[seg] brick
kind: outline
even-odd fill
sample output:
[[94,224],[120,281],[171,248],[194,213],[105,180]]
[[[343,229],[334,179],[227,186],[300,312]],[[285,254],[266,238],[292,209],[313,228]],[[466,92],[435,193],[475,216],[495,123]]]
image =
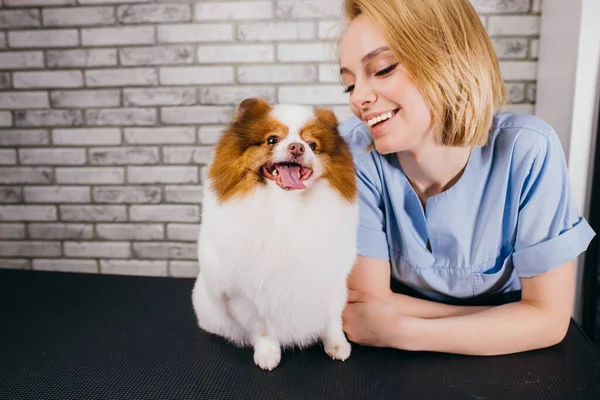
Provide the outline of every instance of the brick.
[[164,85],[183,85],[206,84],[233,83],[234,79],[234,71],[232,67],[215,67],[211,66],[207,67],[193,67],[168,67],[160,68],[159,74],[160,78],[160,83]]
[[72,47],[79,45],[78,31],[74,29],[49,30],[41,29],[40,30],[22,31],[12,31],[8,32],[8,40],[10,47],[19,48],[29,48],[33,47],[38,48],[49,48]]
[[169,105],[188,105],[196,103],[196,90],[189,88],[170,88],[164,87],[162,88],[127,88],[123,89],[123,101],[125,106],[146,106]]
[[125,142],[131,144],[172,144],[195,143],[195,129],[192,127],[159,127],[157,128],[126,128],[124,133],[125,137]]
[[127,168],[127,173],[128,183],[133,184],[144,184],[177,183],[198,183],[198,174],[197,167],[193,166],[155,166],[137,167],[133,166]]
[[[71,5],[75,4],[76,0],[3,0],[5,6],[12,7],[42,6],[65,5]],[[80,0],[81,2],[86,0]]]
[[529,83],[528,85],[527,83],[526,94],[526,100],[530,102],[535,103],[536,101],[536,86],[538,86],[534,83]]
[[48,96],[47,92],[26,92],[23,91],[19,92],[0,92],[0,109],[11,109],[34,108],[48,108],[49,106]]
[[41,26],[41,23],[39,11],[36,9],[23,9],[21,10],[0,10],[0,28],[13,28],[36,27]]
[[82,45],[87,46],[127,45],[153,44],[155,39],[154,28],[151,26],[140,26],[138,27],[86,28],[81,30],[81,37]]
[[37,259],[33,260],[33,270],[46,271],[51,271],[75,273],[98,273],[98,268],[97,261],[93,260],[71,259],[64,259]]
[[198,262],[194,261],[169,261],[169,276],[176,278],[194,278],[198,276],[199,270]]
[[203,63],[236,63],[255,62],[259,63],[272,62],[275,60],[274,46],[271,44],[246,44],[242,45],[202,45],[198,46],[198,62]]
[[11,76],[9,72],[0,72],[0,89],[9,89],[11,85]]
[[214,86],[201,88],[199,92],[199,99],[201,104],[214,105],[230,105],[237,106],[243,99],[251,97],[261,97],[265,99],[270,103],[275,103],[275,87],[241,86],[228,86]]
[[13,167],[0,167],[0,184],[44,184],[52,182],[52,172],[50,168]]
[[255,23],[244,23],[238,24],[237,37],[237,41],[267,41],[290,40],[306,40],[315,38],[315,24],[312,22],[257,22]]
[[15,112],[15,126],[22,127],[54,126],[77,126],[82,124],[83,120],[81,112],[78,110],[21,110]]
[[212,159],[213,147],[206,146],[198,147],[187,146],[181,147],[170,146],[168,147],[163,147],[163,162],[166,164],[206,164],[210,163]]
[[198,222],[200,217],[199,211],[199,207],[195,205],[132,205],[130,208],[130,217],[131,221],[165,222]]
[[149,261],[145,260],[141,261],[135,260],[124,260],[120,261],[110,260],[100,260],[100,270],[102,274],[137,276],[168,276],[167,261]]
[[115,107],[120,105],[120,90],[72,90],[70,91],[52,91],[50,95],[52,106],[56,108],[79,108],[102,107]]
[[128,204],[145,203],[160,203],[161,199],[161,188],[158,186],[111,186],[109,187],[97,187],[93,189],[93,194],[94,202],[99,203],[113,203],[120,204],[124,203]]
[[159,160],[158,147],[119,147],[117,148],[111,147],[109,148],[93,148],[89,150],[90,165],[119,165],[152,164],[157,164]]
[[542,0],[533,0],[532,8],[531,12],[534,13],[541,13],[542,9]]
[[278,60],[285,62],[319,62],[334,61],[336,60],[335,51],[335,45],[328,43],[303,43],[301,44],[277,44],[277,50]]
[[0,208],[0,220],[5,221],[17,221],[21,222],[26,221],[51,221],[57,219],[57,211],[55,206],[20,205],[2,205]]
[[316,68],[311,65],[263,65],[259,66],[238,66],[238,81],[241,83],[296,83],[311,82],[316,80],[317,75]]
[[197,247],[195,243],[167,242],[133,242],[133,251],[137,258],[144,259],[182,259],[193,260],[197,259]]
[[117,9],[117,15],[118,21],[122,23],[163,22],[168,22],[187,21],[191,20],[191,12],[190,5],[180,4],[167,4],[159,5],[131,5],[119,6]]
[[108,86],[146,86],[158,84],[158,79],[155,70],[151,68],[127,68],[125,69],[111,69],[91,70],[85,71],[85,77],[86,85],[91,87]]
[[60,205],[60,215],[62,221],[74,221],[78,222],[95,221],[111,222],[124,221],[127,219],[127,213],[126,206],[122,205]]
[[345,106],[335,106],[331,107],[332,110],[336,116],[337,119],[341,122],[342,122],[353,116],[353,114],[349,106],[347,105],[343,105]]
[[4,257],[57,257],[61,256],[61,244],[57,241],[8,241],[4,242],[0,242],[0,254]]
[[199,229],[199,225],[195,224],[167,224],[167,239],[175,241],[185,241],[196,242],[198,238]]
[[230,122],[233,112],[233,107],[215,106],[188,106],[186,107],[163,107],[161,110],[161,119],[163,123],[171,124],[224,123]]
[[207,181],[208,167],[209,166],[201,166],[200,169],[200,182],[203,183]]
[[72,128],[70,129],[55,129],[52,133],[52,138],[54,145],[69,146],[92,145],[117,145],[121,143],[121,134],[119,128]]
[[318,21],[318,38],[328,40],[337,40],[341,32],[343,27],[340,21],[335,20],[331,21]]
[[165,237],[163,224],[142,224],[128,223],[124,224],[115,223],[111,224],[97,224],[96,228],[98,234],[98,238],[102,240],[161,240]]
[[22,189],[19,187],[15,187],[3,185],[4,186],[0,186],[0,203],[22,203]]
[[5,49],[8,46],[5,32],[0,32],[0,47],[1,49]]
[[0,264],[0,269],[21,269],[23,270],[30,269],[30,262],[28,259],[10,258],[2,258],[2,262]]
[[28,233],[30,238],[35,239],[75,240],[89,240],[93,238],[94,234],[94,228],[93,224],[69,223],[30,223],[28,226]]
[[149,3],[153,1],[154,0],[78,0],[79,4],[85,5],[90,4],[114,4],[133,3]]
[[89,187],[59,186],[29,186],[24,188],[24,195],[26,203],[88,203],[91,199]]
[[109,25],[115,23],[114,8],[112,7],[71,7],[67,8],[47,8],[42,11],[44,25],[53,27],[97,25]]
[[172,46],[163,46],[124,48],[120,50],[120,58],[121,64],[126,66],[139,65],[147,66],[152,65],[187,64],[191,64],[194,60],[194,48],[190,45],[174,45]]
[[211,24],[203,23],[201,24],[183,24],[161,25],[157,26],[157,39],[159,43],[191,43],[208,42],[233,41],[233,25],[229,23],[225,23]]
[[530,0],[470,0],[475,9],[479,13],[521,13],[528,12],[530,8]]
[[492,40],[496,53],[500,59],[521,59],[527,57],[528,47],[528,43],[527,39],[523,38],[494,38]]
[[238,1],[234,2],[214,2],[196,3],[195,14],[195,19],[200,21],[213,20],[238,20],[269,19],[273,17],[273,7],[271,1],[259,1],[245,2]]
[[330,83],[341,83],[341,78],[339,72],[339,66],[335,64],[319,64],[318,80],[319,82]]
[[51,149],[19,149],[19,157],[21,164],[26,165],[81,165],[86,163],[85,149],[69,149],[53,148]]
[[508,81],[513,80],[535,80],[537,77],[537,62],[529,61],[501,61],[500,64],[501,73],[503,77],[503,79]]
[[24,239],[26,232],[25,228],[25,224],[21,223],[0,223],[0,239]]
[[17,154],[16,150],[12,149],[0,149],[0,164],[3,165],[9,165],[16,164],[17,162]]
[[506,88],[508,100],[512,103],[519,103],[525,100],[525,83],[505,83]]
[[78,49],[74,50],[51,50],[46,52],[46,60],[48,67],[52,68],[61,67],[88,67],[111,66],[117,65],[117,53],[116,49]]
[[79,71],[41,71],[39,72],[17,72],[13,73],[13,84],[15,88],[66,88],[83,87],[83,74]]
[[318,86],[282,86],[279,88],[278,101],[282,103],[290,103],[314,105],[341,104],[347,103],[347,94],[343,92],[339,85],[322,85]]
[[11,112],[7,111],[0,111],[0,126],[6,126],[4,127],[12,126],[13,123],[12,116]]
[[33,146],[48,144],[49,142],[47,131],[43,130],[0,130],[0,146],[26,146],[35,145]]
[[317,18],[324,18],[339,17],[341,14],[341,7],[333,5],[332,2],[316,0],[305,0],[299,1],[296,0],[292,1],[276,1],[276,14],[277,18],[286,19]]
[[197,204],[201,202],[203,197],[203,187],[200,185],[167,185],[165,188],[165,201],[169,203],[192,203]]
[[89,125],[123,125],[127,126],[140,125],[152,125],[156,123],[157,119],[156,110],[152,108],[117,108],[113,109],[92,109],[86,110],[85,115],[86,120]]
[[531,41],[530,50],[530,55],[529,53],[530,58],[535,59],[537,59],[539,55],[539,39],[535,39]]
[[64,250],[65,256],[70,257],[93,258],[100,258],[104,257],[109,258],[127,258],[131,256],[130,244],[126,242],[90,242],[80,241],[74,242],[68,241],[64,243]]
[[14,52],[0,52],[0,69],[11,69],[9,70],[24,68],[22,69],[39,68],[44,68],[44,63],[43,52],[39,51],[30,51]]
[[56,179],[57,183],[66,184],[116,184],[123,183],[125,178],[123,168],[112,167],[96,167],[74,168],[65,168],[56,168]]
[[533,16],[521,15],[519,16],[491,16],[488,21],[487,30],[489,35],[537,35],[540,33],[540,16]]
[[518,113],[531,114],[535,114],[535,105],[531,104],[514,104],[510,105],[507,105],[506,110]]
[[203,126],[198,128],[198,141],[202,144],[210,144],[208,145],[216,144],[221,135],[225,128],[225,126],[221,125],[214,126]]

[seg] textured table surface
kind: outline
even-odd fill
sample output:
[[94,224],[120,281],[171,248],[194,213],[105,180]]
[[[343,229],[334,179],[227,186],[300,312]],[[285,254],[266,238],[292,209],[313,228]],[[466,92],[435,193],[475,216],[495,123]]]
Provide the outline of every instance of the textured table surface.
[[196,326],[190,300],[193,279],[137,277],[0,270],[0,399],[7,399],[245,399],[524,399],[600,399],[600,353],[573,323],[564,342],[552,348],[514,355],[495,357],[474,357],[368,348],[354,346],[352,357],[344,363],[330,360],[319,345],[303,350],[285,351],[280,366],[270,372],[262,371],[253,364],[251,350],[235,348],[219,338],[202,333]]

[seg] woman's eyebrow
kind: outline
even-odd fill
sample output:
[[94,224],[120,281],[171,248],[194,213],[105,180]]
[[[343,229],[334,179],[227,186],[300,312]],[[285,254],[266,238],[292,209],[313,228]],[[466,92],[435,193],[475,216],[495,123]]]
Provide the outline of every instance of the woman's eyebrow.
[[[382,46],[378,48],[371,51],[364,56],[362,57],[361,61],[363,64],[367,62],[375,57],[381,53],[390,50],[388,46]],[[352,73],[349,69],[345,67],[341,67],[340,70],[340,74],[347,73]]]

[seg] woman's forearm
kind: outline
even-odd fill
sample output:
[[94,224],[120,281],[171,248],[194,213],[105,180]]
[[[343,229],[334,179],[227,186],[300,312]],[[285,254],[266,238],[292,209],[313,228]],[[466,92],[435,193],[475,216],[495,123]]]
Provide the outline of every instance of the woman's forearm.
[[459,306],[449,305],[432,301],[415,298],[407,295],[395,293],[389,293],[390,299],[400,314],[411,317],[430,319],[431,318],[440,318],[457,316],[474,314],[492,308],[492,306]]
[[558,318],[547,311],[525,302],[516,302],[495,307],[473,314],[435,319],[426,319],[416,318],[400,319],[398,341],[392,346],[412,350],[433,351],[474,355],[493,355],[506,354],[531,350],[547,347],[559,343],[564,338],[570,319],[565,316]]

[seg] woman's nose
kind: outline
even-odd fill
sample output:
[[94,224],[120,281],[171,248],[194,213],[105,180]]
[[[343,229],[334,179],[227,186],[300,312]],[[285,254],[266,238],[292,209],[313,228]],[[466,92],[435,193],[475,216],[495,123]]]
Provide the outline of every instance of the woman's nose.
[[353,101],[355,106],[359,108],[365,108],[376,100],[377,97],[374,91],[367,85],[355,85],[353,92]]

